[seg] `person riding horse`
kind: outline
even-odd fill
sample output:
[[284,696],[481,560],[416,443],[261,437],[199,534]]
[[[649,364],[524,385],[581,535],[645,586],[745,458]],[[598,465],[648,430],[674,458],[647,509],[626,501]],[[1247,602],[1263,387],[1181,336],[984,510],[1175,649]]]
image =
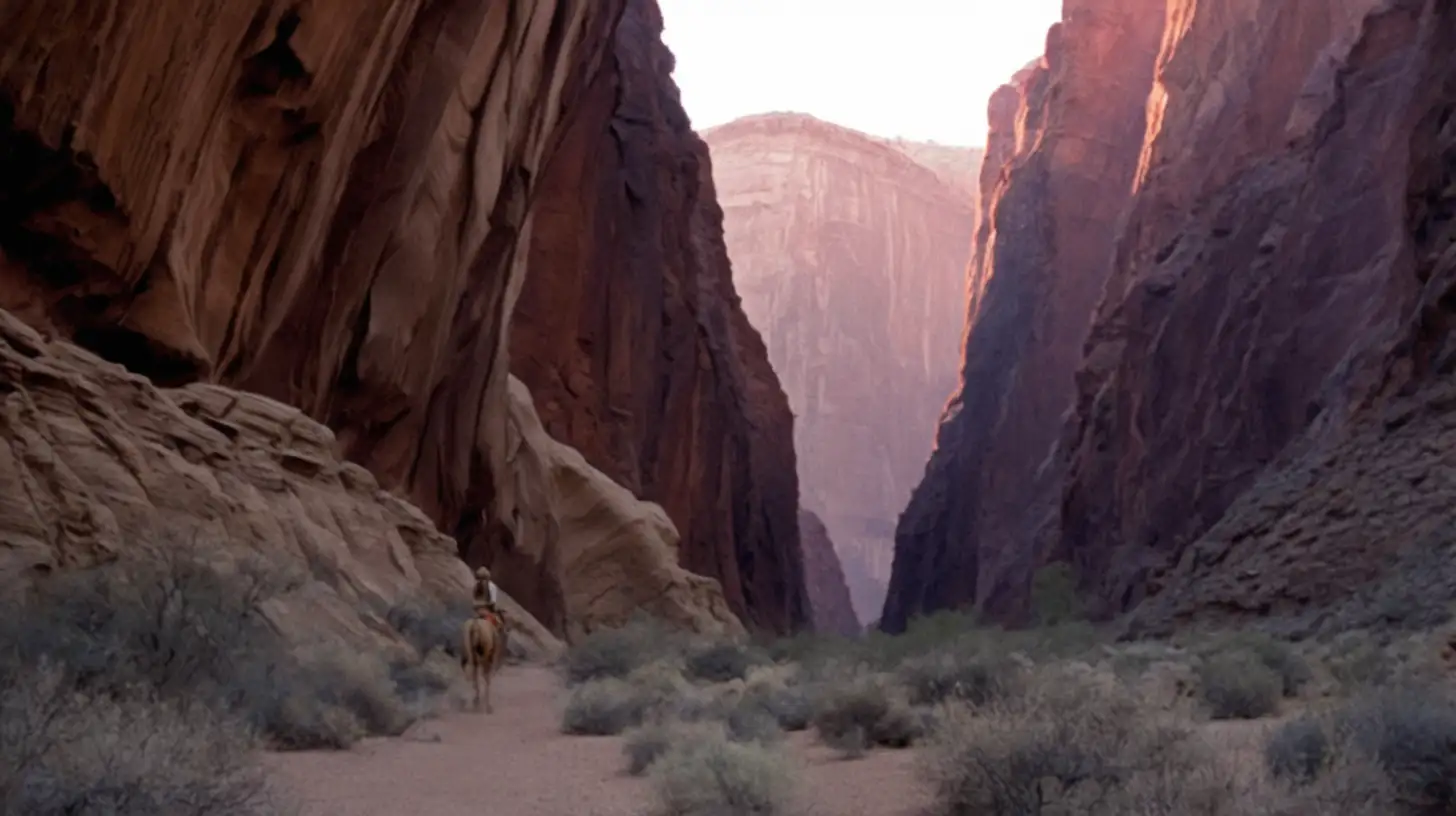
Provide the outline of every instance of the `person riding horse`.
[[476,579],[473,592],[473,608],[477,616],[491,619],[504,633],[505,627],[505,619],[498,602],[498,589],[491,579],[491,574],[488,568],[480,567],[475,572]]

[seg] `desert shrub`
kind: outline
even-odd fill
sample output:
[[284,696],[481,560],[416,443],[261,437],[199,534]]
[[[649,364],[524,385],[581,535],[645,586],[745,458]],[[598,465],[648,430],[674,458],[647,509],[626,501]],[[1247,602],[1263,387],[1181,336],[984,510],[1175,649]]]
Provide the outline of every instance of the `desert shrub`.
[[754,699],[745,695],[729,710],[725,722],[730,738],[736,741],[770,743],[781,740],[783,733],[778,717]]
[[1386,774],[1398,801],[1413,812],[1449,812],[1456,804],[1456,703],[1448,693],[1431,688],[1408,687],[1383,690],[1352,701],[1338,718],[1338,726],[1355,748],[1374,761]]
[[933,789],[936,815],[987,814],[1014,816],[1043,813],[1093,813],[1097,814],[1205,812],[1234,814],[1237,810],[1192,809],[1183,798],[1171,809],[1159,797],[1189,797],[1195,790],[1182,778],[1196,765],[1188,754],[1186,731],[1158,727],[1141,715],[1135,694],[1120,684],[1087,670],[1068,668],[1042,671],[1026,693],[973,710],[961,703],[943,707],[923,757],[922,770]]
[[1275,778],[1289,779],[1298,783],[1305,783],[1315,779],[1331,759],[1333,746],[1325,724],[1318,718],[1307,715],[1282,724],[1269,736],[1264,749],[1265,764]]
[[28,596],[18,600],[11,624],[0,637],[21,665],[46,660],[59,667],[72,690],[96,697],[129,698],[141,693],[160,702],[183,700],[204,703],[220,713],[243,721],[277,748],[347,747],[364,733],[397,734],[425,711],[429,689],[445,682],[442,668],[410,670],[402,660],[392,666],[379,654],[331,648],[292,649],[261,615],[262,602],[294,587],[294,578],[256,559],[231,562],[198,546],[184,543],[99,568],[63,573],[40,582]]
[[73,676],[51,661],[22,667],[11,650],[3,667],[5,694],[0,699],[0,812],[9,816],[81,813],[104,813],[119,816],[215,814],[246,816],[278,812],[280,802],[258,762],[254,739],[243,723],[199,701],[160,701],[139,692],[122,698],[76,691]]
[[624,678],[637,669],[681,650],[681,638],[658,621],[644,616],[637,616],[621,627],[598,630],[587,635],[571,645],[561,660],[565,680],[570,686],[604,678]]
[[1395,675],[1395,662],[1375,638],[1364,632],[1347,632],[1336,638],[1331,645],[1326,664],[1331,675],[1346,693],[1359,693],[1367,689],[1380,687],[1392,681]]
[[979,705],[999,698],[1010,692],[1017,682],[1018,669],[1014,663],[1001,657],[972,652],[952,652],[918,657],[906,662],[900,669],[899,676],[909,692],[911,703],[915,705],[932,705],[952,698]]
[[1256,719],[1277,713],[1283,689],[1281,678],[1260,661],[1245,652],[1234,651],[1218,653],[1204,659],[1197,667],[1200,694],[1213,719]]
[[460,680],[461,672],[457,659],[442,650],[436,649],[423,654],[421,660],[400,659],[389,663],[390,675],[397,693],[403,702],[414,710],[424,709],[428,713],[438,706],[439,701],[454,688]]
[[816,732],[824,744],[854,756],[872,746],[905,747],[911,744],[920,736],[921,722],[905,701],[898,698],[889,683],[879,676],[861,675],[837,684],[827,684],[821,688],[821,696],[815,703],[812,721]]
[[1246,631],[1224,636],[1214,641],[1209,649],[1204,650],[1205,656],[1221,652],[1240,652],[1247,653],[1280,678],[1282,697],[1295,697],[1299,692],[1313,677],[1312,668],[1292,644],[1258,631]]
[[625,734],[623,742],[623,752],[627,760],[627,770],[630,775],[641,776],[672,747],[685,742],[689,743],[706,739],[724,739],[726,734],[724,726],[720,723],[688,723],[665,720],[657,720],[632,729]]
[[661,816],[735,816],[751,814],[758,816],[775,816],[789,812],[792,801],[792,779],[786,757],[777,750],[755,743],[734,742],[721,735],[704,735],[697,739],[673,743],[652,765],[650,773]]
[[617,678],[608,677],[580,684],[572,690],[563,712],[562,733],[577,735],[616,735],[632,727],[641,725],[651,712],[658,701],[653,694]]
[[421,655],[426,655],[433,651],[438,650],[453,658],[459,657],[462,630],[465,622],[474,614],[467,603],[448,604],[431,596],[416,595],[400,600],[385,612],[385,620]]
[[803,685],[793,685],[764,683],[749,687],[745,695],[745,703],[756,705],[774,717],[780,729],[787,731],[801,731],[808,727],[812,712],[812,705],[809,688]]
[[744,678],[753,667],[763,662],[763,658],[748,646],[730,642],[719,642],[700,647],[689,652],[685,662],[686,675],[691,679],[713,683],[719,683]]
[[1056,625],[1080,619],[1083,613],[1081,604],[1076,592],[1076,577],[1069,563],[1061,562],[1042,566],[1033,577],[1030,596],[1032,616],[1039,626]]

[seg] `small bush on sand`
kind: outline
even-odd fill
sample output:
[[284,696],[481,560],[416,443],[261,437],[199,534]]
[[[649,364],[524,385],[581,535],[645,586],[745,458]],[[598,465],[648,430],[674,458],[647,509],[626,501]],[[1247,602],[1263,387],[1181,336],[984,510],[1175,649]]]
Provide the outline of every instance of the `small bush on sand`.
[[808,727],[812,711],[812,704],[809,687],[802,685],[791,685],[770,683],[749,686],[744,698],[745,704],[756,705],[774,717],[780,729],[787,731],[802,731]]
[[1286,779],[1302,784],[1315,779],[1332,759],[1332,746],[1330,737],[1324,722],[1313,716],[1307,715],[1282,724],[1269,736],[1264,752],[1266,766],[1275,778]]
[[1309,664],[1290,643],[1256,631],[1245,631],[1220,637],[1201,652],[1206,657],[1225,652],[1240,652],[1248,654],[1276,675],[1280,679],[1282,697],[1294,697],[1313,679],[1313,672]]
[[627,770],[630,775],[641,776],[671,748],[684,743],[690,743],[711,739],[723,739],[726,735],[724,725],[716,722],[700,722],[688,723],[658,720],[628,731],[624,737],[623,752],[627,759]]
[[1448,692],[1434,688],[1408,687],[1382,690],[1352,701],[1338,718],[1338,728],[1362,754],[1370,758],[1385,772],[1399,802],[1413,812],[1450,812],[1456,808],[1456,702]]
[[563,656],[562,668],[566,684],[574,685],[605,678],[624,678],[639,668],[681,651],[681,637],[660,622],[640,614],[621,627],[604,629],[590,633],[573,644]]
[[689,652],[685,662],[686,674],[690,679],[712,683],[720,683],[744,678],[753,667],[764,662],[764,658],[747,646],[730,642],[720,642],[700,647]]
[[1124,814],[1129,813],[1240,813],[1234,809],[1191,808],[1190,796],[1202,795],[1207,785],[1194,786],[1186,776],[1195,765],[1188,752],[1186,731],[1156,727],[1140,715],[1136,695],[1127,688],[1086,668],[1063,667],[1042,670],[1026,693],[973,711],[962,703],[943,707],[924,755],[923,770],[934,791],[935,815],[987,814],[1013,816],[1046,813]]
[[890,683],[880,676],[860,675],[838,684],[827,684],[821,687],[822,696],[814,704],[813,725],[820,739],[827,745],[851,756],[857,755],[872,746],[907,747],[921,735],[922,723],[907,703],[896,695]]
[[657,701],[654,695],[620,679],[608,677],[584,683],[573,688],[563,712],[562,730],[565,734],[606,736],[619,734],[629,728],[641,725],[652,710]]
[[1201,697],[1213,719],[1256,719],[1277,713],[1283,689],[1281,678],[1261,662],[1246,652],[1230,651],[1215,654],[1204,659],[1197,668]]
[[777,816],[790,812],[793,790],[789,762],[778,750],[755,743],[733,742],[721,735],[704,735],[699,739],[674,743],[651,767],[650,774],[660,816]]

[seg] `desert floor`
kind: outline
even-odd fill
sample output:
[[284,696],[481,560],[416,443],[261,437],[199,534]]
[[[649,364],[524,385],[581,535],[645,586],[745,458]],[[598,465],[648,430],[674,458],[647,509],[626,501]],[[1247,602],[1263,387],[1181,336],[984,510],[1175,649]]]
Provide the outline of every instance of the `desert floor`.
[[[554,673],[542,667],[505,667],[494,683],[494,714],[460,712],[420,724],[401,738],[368,740],[350,751],[273,754],[268,759],[283,783],[302,802],[306,816],[481,816],[644,816],[653,805],[648,781],[625,774],[621,738],[566,736],[558,733],[561,687]],[[788,737],[801,768],[800,786],[805,812],[814,816],[909,816],[923,812],[927,802],[925,787],[915,776],[913,751],[877,751],[857,760],[843,760],[817,743],[809,732],[799,732]]]

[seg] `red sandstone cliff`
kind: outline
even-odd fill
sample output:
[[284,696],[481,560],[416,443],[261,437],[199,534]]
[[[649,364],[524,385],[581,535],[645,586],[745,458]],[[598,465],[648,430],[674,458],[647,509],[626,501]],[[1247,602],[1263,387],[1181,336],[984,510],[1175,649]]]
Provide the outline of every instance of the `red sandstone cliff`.
[[810,511],[801,510],[799,514],[799,530],[803,548],[806,583],[811,605],[814,631],[848,635],[860,633],[863,628],[857,618],[841,564],[823,521]]
[[896,529],[893,572],[880,626],[888,631],[900,630],[911,615],[942,608],[989,602],[996,614],[1013,617],[1019,613],[1037,560],[1032,536],[1053,504],[1056,480],[1040,466],[1052,450],[1073,395],[1072,377],[1137,167],[1145,101],[1163,28],[1160,1],[1067,2],[1065,20],[1048,31],[1046,56],[993,96],[987,109],[991,125],[982,172],[982,212],[969,286],[960,381],[941,419],[931,460]]
[[[1456,10],[1437,0],[1363,0],[1300,5],[1268,0],[1122,2],[1127,26],[1077,32],[1093,18],[1087,4],[1068,3],[1067,18],[1049,37],[1047,68],[1031,72],[992,104],[1005,146],[1005,107],[1013,92],[1020,101],[1012,150],[991,145],[988,170],[998,154],[1013,156],[995,177],[973,281],[964,382],[941,427],[931,466],[901,525],[887,618],[892,623],[922,609],[974,603],[1011,619],[1024,610],[1029,570],[1046,558],[1070,558],[1094,612],[1106,616],[1132,610],[1133,633],[1165,633],[1182,622],[1260,618],[1291,633],[1377,624],[1430,625],[1456,594],[1447,436],[1452,422],[1451,282],[1456,274]],[[1133,59],[1101,60],[1085,56],[1142,24],[1166,20],[1154,75],[1132,70]],[[1108,132],[1061,145],[1115,99],[1133,103],[1146,98],[1145,133]],[[1058,311],[1087,333],[1068,350],[1038,318]],[[1056,220],[1060,186],[1099,206],[1079,219]],[[1068,254],[1069,226],[1100,219],[1103,238]],[[1066,76],[1102,86],[1094,95],[1056,90],[1059,57]],[[1048,442],[1046,418],[1072,408],[1056,448]],[[1105,286],[1069,300],[1064,294],[1092,279]],[[1033,401],[1017,379],[1031,374],[1040,381]],[[976,362],[1002,365],[1005,378],[988,377]]]
[[751,116],[707,131],[735,281],[750,319],[761,330],[794,412],[802,504],[822,519],[837,549],[861,621],[877,618],[889,572],[894,521],[922,470],[929,429],[955,381],[957,340],[961,330],[965,264],[974,227],[972,204],[943,155],[936,171],[910,158],[914,143],[892,144],[799,113]]
[[[1456,270],[1456,11],[1448,2],[1345,2],[1297,7],[1256,4],[1259,38],[1227,31],[1219,20],[1184,4],[1182,37],[1165,45],[1161,85],[1152,98],[1162,124],[1148,142],[1138,210],[1129,225],[1082,373],[1080,405],[1070,428],[1063,537],[1092,595],[1115,613],[1151,594],[1134,619],[1134,631],[1164,631],[1177,620],[1271,616],[1292,633],[1378,624],[1425,626],[1440,621],[1456,591],[1450,471],[1452,277]],[[1159,374],[1184,358],[1204,361],[1179,378]],[[1102,482],[1117,473],[1115,490]]]
[[731,606],[770,631],[785,631],[810,622],[800,547],[793,416],[761,339],[740,308],[723,236],[723,215],[717,204],[707,147],[691,128],[670,78],[674,58],[660,40],[662,21],[654,3],[633,1],[622,21],[605,72],[562,141],[561,156],[539,182],[526,280],[512,323],[512,370],[533,390],[546,429],[622,485],[664,507],[682,535],[682,563],[698,573],[720,577]]
[[[602,114],[624,82],[668,95],[668,66],[659,51],[651,0],[530,0],[508,3],[406,0],[96,3],[81,8],[24,0],[0,8],[0,307],[168,385],[205,379],[278,398],[333,428],[339,450],[416,504],[475,562],[505,560],[505,588],[560,632],[608,623],[643,604],[698,626],[735,626],[714,583],[679,568],[676,528],[662,510],[613,485],[574,451],[540,432],[529,392],[508,376],[507,321],[531,266],[533,195],[577,150],[598,158],[621,143],[620,122]],[[780,629],[805,617],[791,457],[773,481],[758,483],[765,446],[783,457],[790,431],[747,331],[720,330],[704,345],[658,351],[700,360],[705,387],[667,392],[663,437],[712,399],[729,442],[692,437],[668,455],[693,458],[696,471],[726,473],[685,500],[693,506],[734,507],[734,525],[692,534],[689,562],[723,580],[738,612]],[[709,257],[717,235],[692,165],[643,181],[640,163],[626,168],[627,189],[570,199],[606,207],[659,183],[651,208]],[[702,296],[708,321],[735,321],[725,269],[680,269],[695,259],[667,250],[662,278],[641,286],[718,286]],[[652,295],[623,285],[616,309]],[[643,358],[644,382],[673,376]]]

